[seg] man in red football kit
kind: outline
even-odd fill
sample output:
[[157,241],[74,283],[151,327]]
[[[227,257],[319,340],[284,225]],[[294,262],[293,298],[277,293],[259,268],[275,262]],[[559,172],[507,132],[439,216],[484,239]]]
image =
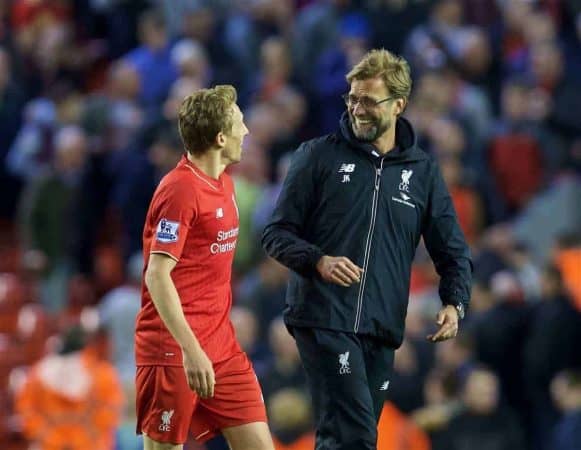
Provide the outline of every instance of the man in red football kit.
[[136,324],[137,398],[137,432],[144,434],[144,450],[181,450],[190,432],[200,443],[221,432],[233,450],[273,450],[261,390],[251,363],[238,344],[229,316],[232,300],[230,283],[232,262],[238,234],[238,215],[232,179],[223,171],[227,165],[241,161],[241,141],[248,132],[236,100],[236,90],[231,86],[219,86],[194,93],[184,100],[179,111],[178,125],[186,152],[179,164],[162,179],[153,197],[144,227],[143,244],[145,267],[141,309]]

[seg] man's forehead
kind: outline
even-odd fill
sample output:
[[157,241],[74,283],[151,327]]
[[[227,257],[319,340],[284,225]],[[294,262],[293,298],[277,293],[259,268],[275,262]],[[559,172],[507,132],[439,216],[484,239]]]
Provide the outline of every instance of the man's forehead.
[[367,94],[376,95],[387,95],[388,92],[384,82],[381,78],[369,78],[371,79],[357,80],[352,80],[350,88],[350,92],[357,95],[363,95]]

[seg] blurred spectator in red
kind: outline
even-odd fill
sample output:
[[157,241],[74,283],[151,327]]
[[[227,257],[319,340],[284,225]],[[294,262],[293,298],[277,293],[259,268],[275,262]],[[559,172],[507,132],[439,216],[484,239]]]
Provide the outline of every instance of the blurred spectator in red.
[[489,143],[487,160],[492,177],[509,213],[513,214],[521,209],[539,189],[543,183],[545,162],[543,146],[537,131],[539,127],[532,121],[530,104],[533,94],[530,83],[522,79],[511,79],[504,83],[502,94],[502,116]]
[[64,56],[62,52],[66,40],[71,38],[72,28],[72,6],[70,0],[15,0],[12,6],[12,18],[11,22],[15,33],[15,42],[19,52],[24,59],[35,68],[29,67],[27,71],[31,76],[34,69],[40,69],[40,73],[34,75],[39,76],[55,75]]
[[113,446],[115,429],[119,422],[120,409],[123,402],[123,396],[116,372],[109,363],[97,360],[86,350],[87,338],[84,330],[77,326],[66,331],[63,335],[59,351],[42,359],[32,367],[23,386],[16,394],[16,409],[22,420],[25,436],[38,448],[44,450],[61,450],[65,448],[73,450],[110,450]]
[[470,245],[474,245],[480,235],[483,225],[484,213],[482,209],[482,203],[478,191],[467,186],[462,183],[462,167],[457,157],[444,157],[439,160],[443,176],[451,195],[461,228],[465,235],[467,241]]

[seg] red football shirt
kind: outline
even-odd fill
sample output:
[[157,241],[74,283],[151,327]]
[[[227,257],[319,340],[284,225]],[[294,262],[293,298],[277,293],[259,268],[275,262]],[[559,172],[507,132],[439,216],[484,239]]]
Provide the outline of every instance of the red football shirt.
[[[184,157],[176,167],[163,178],[155,192],[148,211],[143,233],[144,273],[151,253],[164,253],[178,262],[170,274],[179,295],[185,316],[200,344],[212,362],[220,362],[240,351],[229,316],[232,302],[231,284],[231,270],[237,239],[239,223],[233,183],[229,175],[222,173],[218,180],[209,177]],[[136,331],[136,365],[183,365],[180,348],[162,321],[143,282],[141,310],[137,318]]]

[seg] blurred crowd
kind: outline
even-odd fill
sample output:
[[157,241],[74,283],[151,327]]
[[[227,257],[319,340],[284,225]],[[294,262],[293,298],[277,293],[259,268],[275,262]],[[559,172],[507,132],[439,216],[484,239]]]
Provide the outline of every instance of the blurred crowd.
[[[141,233],[150,198],[161,177],[176,164],[183,152],[175,122],[180,101],[194,90],[216,84],[234,84],[251,134],[244,141],[243,161],[230,171],[235,180],[240,217],[240,231],[235,259],[233,323],[243,347],[252,358],[261,382],[277,449],[313,449],[310,404],[296,347],[281,320],[288,271],[262,253],[258,239],[276,200],[291,154],[301,141],[337,129],[348,70],[370,48],[385,47],[410,61],[414,85],[405,115],[416,128],[421,147],[438,159],[475,261],[472,303],[457,339],[436,345],[426,342],[438,310],[437,275],[421,244],[414,263],[405,342],[396,354],[395,371],[380,425],[379,450],[577,450],[581,448],[581,6],[580,0],[7,0],[0,2],[0,412],[1,449],[24,449],[33,441],[42,449],[83,448],[133,450],[142,445],[134,433],[133,388],[133,323],[140,305]],[[207,448],[223,449],[225,444],[217,439]]]

